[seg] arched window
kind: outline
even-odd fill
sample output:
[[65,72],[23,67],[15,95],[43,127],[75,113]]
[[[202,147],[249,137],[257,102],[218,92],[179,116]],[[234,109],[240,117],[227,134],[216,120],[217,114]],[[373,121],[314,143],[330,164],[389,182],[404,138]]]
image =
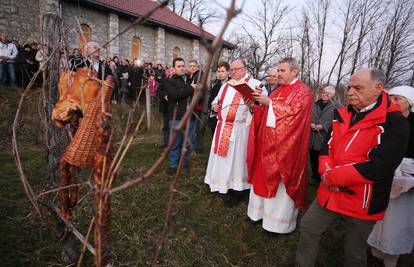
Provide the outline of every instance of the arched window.
[[84,54],[84,57],[87,53],[87,49],[86,45],[90,40],[91,42],[92,33],[91,28],[86,24],[81,24],[81,33],[79,37],[79,47],[81,50],[83,56]]
[[140,58],[141,40],[137,37],[133,37],[132,39],[131,54],[131,58],[133,59],[137,58],[138,59]]
[[180,48],[176,47],[173,49],[173,59],[178,58],[176,57],[180,57],[181,53]]

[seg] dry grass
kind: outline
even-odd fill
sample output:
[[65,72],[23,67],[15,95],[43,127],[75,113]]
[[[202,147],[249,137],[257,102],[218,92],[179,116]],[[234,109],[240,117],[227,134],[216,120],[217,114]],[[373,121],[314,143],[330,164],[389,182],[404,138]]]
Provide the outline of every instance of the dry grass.
[[[208,154],[192,156],[191,173],[181,177],[177,187],[178,192],[174,206],[175,214],[172,227],[160,258],[159,266],[275,266],[279,261],[293,261],[298,235],[297,231],[289,235],[270,237],[264,233],[260,226],[252,226],[246,222],[247,203],[242,203],[234,208],[224,208],[222,199],[216,194],[211,193],[203,183]],[[31,214],[30,205],[25,196],[17,175],[10,148],[10,127],[18,98],[17,93],[12,88],[0,88],[0,101],[4,103],[0,117],[0,133],[1,137],[0,168],[1,172],[0,187],[0,237],[0,260],[3,266],[60,266],[60,246],[51,229],[47,229]],[[146,266],[150,262],[158,235],[161,233],[170,179],[166,174],[164,166],[151,181],[127,190],[112,197],[113,218],[112,225],[113,235],[112,246],[119,266]],[[22,150],[22,162],[29,178],[38,192],[43,188],[46,182],[46,169],[42,145],[42,136],[36,110],[40,93],[36,91],[30,95],[23,116],[23,122],[19,134]],[[160,118],[155,107],[152,130],[142,131],[137,141],[128,153],[115,186],[142,173],[160,154],[159,144],[161,140]],[[341,263],[340,253],[343,237],[342,232],[337,230],[341,221],[331,227],[336,231],[329,231],[322,239],[319,266],[335,266]],[[85,233],[94,206],[92,196],[88,195],[80,204],[75,213],[75,220],[81,232]],[[120,138],[127,115],[128,106],[124,105],[115,105],[113,124],[116,130],[116,138]],[[211,136],[206,130],[205,147],[210,145]],[[86,253],[85,267],[92,263],[91,256]],[[81,180],[87,179],[89,172],[84,170],[81,174]],[[309,199],[313,199],[314,188],[310,194]]]

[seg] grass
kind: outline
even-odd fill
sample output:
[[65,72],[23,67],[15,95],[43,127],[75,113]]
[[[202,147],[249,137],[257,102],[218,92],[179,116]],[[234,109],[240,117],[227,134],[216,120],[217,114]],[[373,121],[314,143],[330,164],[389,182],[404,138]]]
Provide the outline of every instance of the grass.
[[[242,203],[234,208],[224,208],[222,199],[218,194],[210,193],[208,187],[203,183],[208,154],[193,156],[190,174],[180,177],[174,207],[174,220],[160,258],[159,266],[274,266],[281,261],[293,261],[299,235],[298,230],[291,234],[272,237],[267,236],[260,226],[252,226],[246,222],[247,203]],[[0,88],[0,101],[4,103],[0,117],[0,152],[0,226],[0,260],[2,266],[65,266],[60,263],[61,243],[56,239],[52,230],[40,222],[32,212],[30,204],[26,198],[17,173],[10,147],[11,133],[10,129],[18,99],[18,93],[10,88]],[[113,214],[112,225],[113,236],[112,241],[113,251],[120,266],[146,266],[150,263],[157,239],[162,230],[165,209],[171,178],[166,175],[166,166],[163,166],[150,181],[117,194],[111,198]],[[45,156],[43,149],[40,122],[36,116],[40,92],[35,91],[29,97],[22,114],[22,123],[19,129],[19,137],[23,166],[36,191],[40,192],[45,187],[47,174]],[[161,153],[159,146],[161,140],[160,119],[155,109],[152,122],[154,126],[151,130],[141,132],[136,143],[131,148],[127,155],[115,185],[142,174]],[[343,236],[340,226],[341,222],[336,222],[322,238],[318,266],[334,266],[340,264]],[[75,213],[75,222],[82,233],[86,233],[87,225],[93,213],[94,198],[90,194],[79,205]],[[126,105],[115,105],[113,124],[116,131],[116,138],[120,138],[128,109]],[[93,258],[87,252],[84,266],[92,265]],[[204,145],[207,149],[212,139],[207,130]],[[90,172],[83,171],[79,180],[86,180]],[[312,187],[308,200],[314,199],[315,191]]]

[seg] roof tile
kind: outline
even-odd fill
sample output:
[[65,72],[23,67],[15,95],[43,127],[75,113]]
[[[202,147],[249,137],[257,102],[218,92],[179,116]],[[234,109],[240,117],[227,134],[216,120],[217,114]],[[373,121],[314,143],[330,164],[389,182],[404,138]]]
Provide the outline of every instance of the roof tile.
[[[198,26],[180,16],[174,12],[167,8],[159,9],[150,16],[150,20],[159,23],[175,28],[182,31],[189,32],[196,35],[201,37],[201,33],[204,32],[204,35],[209,39],[213,39],[215,36],[209,33]],[[94,2],[108,7],[112,7],[130,13],[132,13],[138,16],[142,16],[146,14],[158,5],[155,1],[147,0],[96,0],[92,2]]]

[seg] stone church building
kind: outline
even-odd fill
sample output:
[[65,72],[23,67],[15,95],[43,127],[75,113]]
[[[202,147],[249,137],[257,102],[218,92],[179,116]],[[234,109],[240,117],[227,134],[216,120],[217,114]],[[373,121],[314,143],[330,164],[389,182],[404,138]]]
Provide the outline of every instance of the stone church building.
[[[41,42],[41,17],[54,5],[59,6],[63,23],[68,30],[67,37],[69,49],[81,47],[88,41],[96,41],[102,45],[129,26],[136,19],[146,14],[158,4],[151,0],[18,0],[0,0],[0,32],[7,32],[10,39],[16,39],[22,44],[34,41]],[[133,59],[137,58],[149,62],[166,64],[171,66],[173,57],[181,56],[187,61],[191,59],[197,59],[202,65],[207,60],[207,52],[200,42],[203,35],[209,40],[213,40],[214,36],[168,9],[158,9],[143,25],[136,25],[120,36],[114,39],[106,48],[101,51],[101,56],[112,55],[117,55],[121,58]],[[220,59],[227,59],[229,49],[235,48],[231,43],[224,41]]]

